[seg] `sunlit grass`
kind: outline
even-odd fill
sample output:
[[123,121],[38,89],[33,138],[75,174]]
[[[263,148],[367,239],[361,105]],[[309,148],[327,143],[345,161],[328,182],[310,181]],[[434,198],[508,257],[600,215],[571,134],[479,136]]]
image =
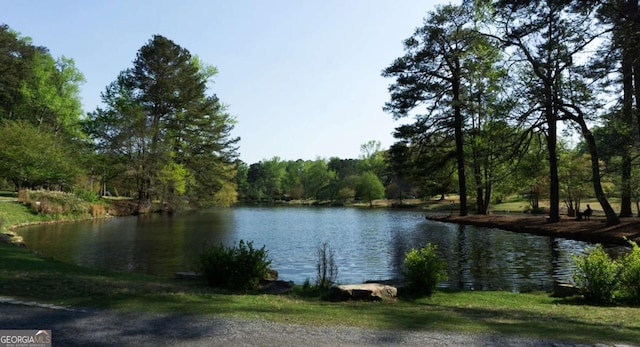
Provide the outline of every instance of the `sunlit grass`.
[[41,215],[36,214],[23,204],[15,201],[15,198],[6,198],[10,201],[4,201],[0,202],[0,231],[6,231],[8,227],[28,223],[45,221],[55,219],[51,216]]

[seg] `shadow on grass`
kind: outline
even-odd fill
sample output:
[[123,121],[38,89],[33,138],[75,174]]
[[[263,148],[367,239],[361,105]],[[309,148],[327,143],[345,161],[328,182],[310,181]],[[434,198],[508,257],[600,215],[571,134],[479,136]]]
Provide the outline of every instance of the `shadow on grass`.
[[[459,331],[474,333],[496,333],[549,339],[588,342],[613,342],[636,343],[640,340],[639,308],[589,306],[575,299],[551,299],[544,295],[532,296],[507,293],[488,294],[484,293],[437,293],[435,299],[400,299],[394,302],[377,302],[373,303],[353,302],[329,303],[296,291],[292,295],[276,296],[253,293],[232,294],[211,289],[198,282],[183,282],[142,275],[108,273],[76,266],[45,260],[17,247],[0,246],[0,295],[44,301],[65,306],[117,309],[123,314],[150,313],[161,315],[161,320],[181,326],[183,321],[188,322],[191,314],[260,318],[274,321],[319,326],[363,326],[376,329],[400,331],[407,330]],[[394,332],[380,338],[394,340]],[[6,324],[0,318],[0,327],[12,327]],[[141,324],[141,329],[152,329]],[[597,315],[609,316],[601,319]]]
[[[631,324],[596,322],[575,318],[567,317],[566,313],[555,314],[548,312],[538,312],[526,310],[503,308],[492,309],[468,307],[453,307],[449,305],[435,304],[424,304],[410,303],[416,307],[396,310],[392,306],[382,312],[377,313],[375,319],[379,319],[383,326],[395,329],[468,331],[474,333],[495,333],[558,340],[566,340],[584,342],[613,342],[636,343],[640,340],[640,326]],[[589,311],[590,306],[580,305]],[[557,310],[562,311],[562,307],[558,305]]]

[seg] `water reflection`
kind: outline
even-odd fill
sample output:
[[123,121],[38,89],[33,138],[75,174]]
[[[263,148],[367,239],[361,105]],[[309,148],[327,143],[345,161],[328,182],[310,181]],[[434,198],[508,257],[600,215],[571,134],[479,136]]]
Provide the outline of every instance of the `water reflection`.
[[341,283],[350,283],[373,279],[400,278],[404,254],[411,248],[423,247],[428,243],[437,244],[440,255],[447,261],[449,279],[440,286],[476,290],[512,290],[549,289],[554,281],[568,281],[571,276],[571,254],[582,253],[589,245],[583,242],[515,233],[499,230],[426,221],[422,212],[339,208],[259,208],[243,207],[231,209],[215,209],[170,216],[153,215],[30,227],[18,230],[30,248],[63,261],[111,270],[128,271],[170,276],[175,272],[190,269],[195,257],[205,244],[221,244],[230,245],[242,239],[253,242],[258,247],[265,245],[274,268],[280,272],[280,278],[300,283],[307,279],[315,281],[316,248],[326,241],[334,251]]

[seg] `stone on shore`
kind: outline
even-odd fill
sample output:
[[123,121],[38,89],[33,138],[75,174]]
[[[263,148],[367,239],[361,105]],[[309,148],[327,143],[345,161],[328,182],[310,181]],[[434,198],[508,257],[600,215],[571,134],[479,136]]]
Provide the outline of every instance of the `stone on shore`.
[[259,291],[264,294],[273,294],[275,295],[288,294],[292,292],[294,287],[294,281],[273,280],[265,279],[260,282],[259,287]]
[[366,283],[362,284],[353,284],[333,286],[329,291],[328,297],[330,301],[362,300],[369,301],[391,300],[397,298],[397,288],[381,283]]
[[579,288],[571,284],[554,282],[553,286],[552,297],[563,298],[579,295],[581,294]]

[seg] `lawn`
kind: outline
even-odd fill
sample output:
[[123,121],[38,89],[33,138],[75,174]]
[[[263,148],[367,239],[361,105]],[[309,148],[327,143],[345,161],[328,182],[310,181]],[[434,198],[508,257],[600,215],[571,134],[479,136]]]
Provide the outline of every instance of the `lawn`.
[[[430,298],[403,298],[390,302],[349,302],[335,303],[322,301],[298,287],[289,295],[278,296],[253,293],[231,293],[214,290],[199,282],[181,281],[145,275],[107,272],[64,263],[41,257],[24,248],[0,243],[0,296],[65,306],[105,308],[120,310],[189,313],[265,319],[280,322],[295,322],[299,324],[337,326],[357,326],[384,329],[438,330],[474,333],[487,332],[589,343],[637,343],[640,339],[640,307],[606,306],[587,305],[578,298],[562,299],[550,297],[547,293],[524,293],[473,291],[448,292],[439,290]],[[33,214],[24,205],[11,201],[0,201],[0,217],[5,227],[22,223],[35,222],[52,219]]]
[[547,293],[475,292],[464,291],[456,292],[437,291],[432,298],[400,299],[390,302],[349,302],[335,303],[322,301],[307,294],[298,286],[293,294],[278,296],[254,293],[229,293],[211,289],[199,282],[181,281],[143,275],[106,272],[63,263],[40,257],[22,248],[7,244],[0,244],[0,295],[25,300],[32,300],[64,306],[106,308],[120,310],[193,313],[264,319],[280,322],[295,322],[299,324],[357,326],[385,329],[440,330],[474,333],[479,332],[494,332],[513,335],[554,339],[577,342],[634,343],[640,340],[640,307],[612,307],[586,305],[577,298],[569,299],[552,298]]

